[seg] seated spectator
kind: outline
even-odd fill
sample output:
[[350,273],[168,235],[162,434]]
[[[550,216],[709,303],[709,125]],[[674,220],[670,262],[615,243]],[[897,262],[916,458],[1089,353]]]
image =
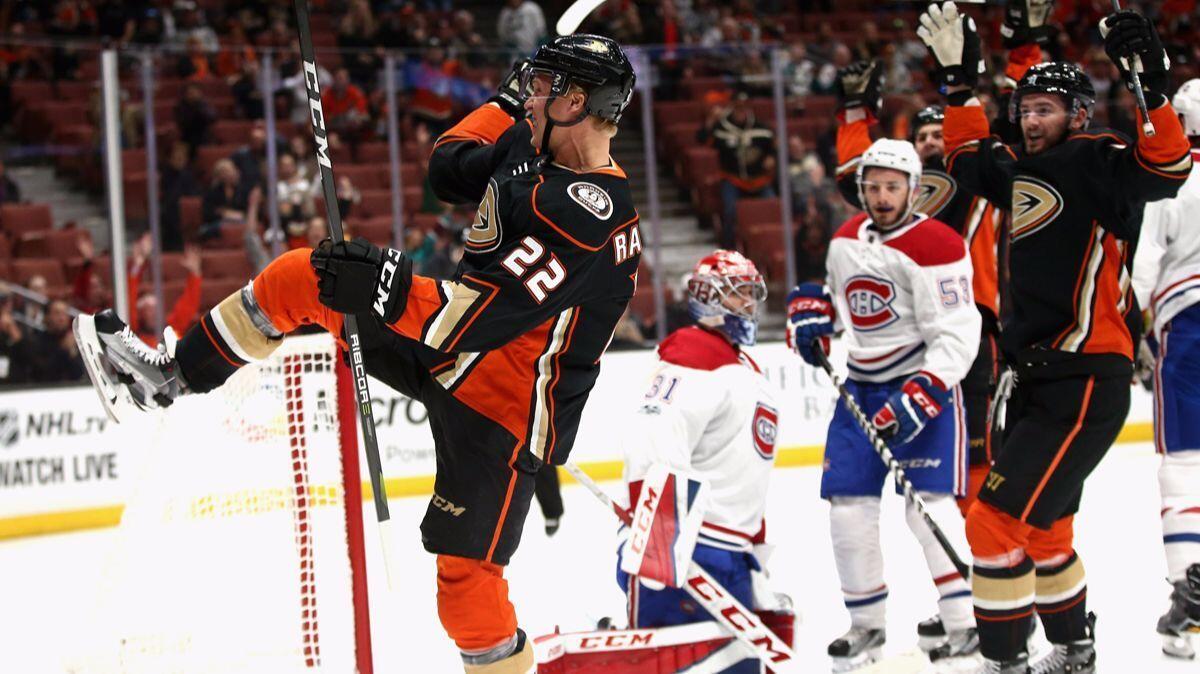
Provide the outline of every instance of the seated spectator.
[[195,83],[189,83],[185,88],[183,94],[176,107],[175,118],[180,138],[188,147],[190,158],[194,159],[199,146],[210,142],[211,128],[217,117],[215,110],[206,99],[202,90]]
[[186,44],[190,49],[193,44],[199,45],[202,50],[209,53],[217,51],[219,47],[219,39],[214,29],[207,23],[203,14],[194,0],[181,0],[175,3],[170,33],[171,40],[177,44]]
[[357,204],[361,203],[361,194],[348,176],[339,176],[337,179],[337,186],[336,195],[338,203],[339,214],[343,220],[349,217],[354,210]]
[[25,289],[38,296],[35,301],[21,298],[13,303],[14,310],[18,310],[20,318],[26,327],[37,328],[43,327],[45,310],[45,306],[49,299],[48,284],[44,276],[39,274],[29,278]]
[[255,60],[245,60],[242,65],[240,74],[233,78],[231,85],[231,90],[239,116],[248,119],[262,119],[264,115],[264,105],[262,87],[259,81],[260,71],[260,64]]
[[30,381],[40,383],[76,381],[82,378],[85,373],[71,326],[71,317],[68,304],[63,300],[53,300],[48,304],[44,329],[30,331]]
[[475,17],[469,10],[461,9],[453,13],[451,20],[451,34],[447,43],[447,47],[450,58],[458,61],[471,68],[480,68],[487,64],[488,56],[484,51],[485,45],[482,37],[475,29]]
[[[129,327],[142,341],[151,346],[157,346],[160,338],[157,327],[158,298],[152,289],[141,290],[142,273],[149,256],[150,239],[146,235],[145,243],[140,246],[135,245],[136,252],[128,279],[128,293],[131,298],[136,298],[135,310],[130,313]],[[184,290],[165,317],[165,326],[173,329],[177,335],[182,335],[199,318],[202,288],[201,261],[199,249],[194,246],[190,246],[185,249],[181,264],[187,272]]]
[[520,56],[531,56],[547,35],[546,21],[542,8],[532,0],[506,0],[505,5],[498,15],[497,26],[497,34],[504,45],[513,50]]
[[291,228],[294,223],[303,227],[305,222],[315,214],[315,206],[313,198],[314,184],[298,174],[296,158],[287,152],[279,156],[277,175],[276,194],[280,221],[285,228]]
[[379,44],[376,40],[379,28],[368,0],[350,0],[348,8],[338,25],[337,43],[340,48],[347,50],[342,57],[348,71],[352,82],[363,88],[372,86],[376,80],[381,63],[380,57],[376,54],[373,48]]
[[230,83],[245,71],[246,63],[257,63],[257,55],[246,34],[241,21],[231,20],[227,24],[228,28],[226,37],[224,41],[224,48],[219,50],[216,59],[216,74],[230,82]]
[[454,107],[451,95],[458,69],[458,63],[445,59],[445,51],[437,39],[431,38],[428,42],[419,63],[408,67],[405,71],[412,84],[413,90],[409,108],[409,112],[418,123],[426,127],[431,134],[438,136],[451,127]]
[[405,246],[405,252],[413,261],[415,273],[437,279],[445,279],[450,277],[456,269],[456,264],[450,260],[450,249],[442,240],[437,231],[424,229],[417,227],[407,227],[404,232]]
[[16,203],[21,201],[21,191],[18,185],[10,174],[8,174],[5,163],[0,158],[0,204],[5,203]]
[[201,227],[200,237],[201,241],[219,237],[223,221],[233,221],[245,223],[251,190],[241,183],[240,173],[232,160],[224,159],[217,161],[213,168],[213,181],[203,197],[202,211],[203,223]]
[[324,91],[321,102],[326,116],[327,128],[332,132],[343,135],[348,139],[357,138],[369,121],[366,98],[361,89],[350,81],[349,71],[343,66],[335,72],[333,85]]
[[16,320],[12,297],[0,289],[0,386],[20,384],[29,382],[32,359],[29,352],[30,342],[26,336],[26,332]]
[[239,171],[240,181],[240,187],[248,192],[255,187],[266,185],[266,144],[267,136],[265,124],[260,121],[255,123],[251,131],[248,144],[242,146],[231,155],[229,159]]
[[740,91],[734,96],[732,106],[714,105],[710,110],[705,124],[697,133],[697,141],[717,148],[718,153],[720,182],[720,193],[722,204],[720,246],[731,249],[735,247],[736,219],[736,202],[743,197],[772,197],[777,196],[772,183],[776,167],[773,131],[755,119],[746,91]]
[[179,77],[190,80],[205,80],[214,77],[209,62],[208,52],[199,37],[188,38],[186,53],[178,57],[176,70]]
[[[161,197],[160,218],[163,250],[170,251],[182,250],[184,238],[182,228],[181,199],[186,196],[195,196],[202,193],[201,185],[189,163],[189,148],[184,142],[176,142],[172,146],[166,162],[161,171]],[[197,232],[188,232],[189,236],[195,236]]]

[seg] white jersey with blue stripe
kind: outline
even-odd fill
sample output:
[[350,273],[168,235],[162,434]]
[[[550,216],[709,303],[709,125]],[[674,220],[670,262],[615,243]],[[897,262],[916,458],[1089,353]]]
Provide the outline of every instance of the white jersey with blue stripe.
[[847,347],[850,379],[867,382],[884,382],[921,371],[934,375],[947,387],[957,385],[966,374],[976,356],[980,340],[981,320],[972,295],[972,265],[964,239],[943,223],[917,213],[909,223],[886,231],[876,226],[864,212],[850,219],[835,234],[826,259],[828,285],[836,310],[838,328]]
[[1189,177],[1175,198],[1147,203],[1145,207],[1141,232],[1134,260],[1133,281],[1134,292],[1142,309],[1153,311],[1155,334],[1181,311],[1200,302],[1200,149],[1191,152],[1195,161]]

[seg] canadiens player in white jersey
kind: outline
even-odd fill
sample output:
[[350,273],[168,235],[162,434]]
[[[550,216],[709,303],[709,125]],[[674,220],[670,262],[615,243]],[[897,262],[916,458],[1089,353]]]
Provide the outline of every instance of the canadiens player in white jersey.
[[[751,261],[736,251],[718,250],[700,260],[687,280],[688,311],[697,324],[674,331],[658,346],[658,361],[638,410],[624,430],[624,476],[631,504],[637,503],[643,482],[655,464],[708,483],[709,494],[693,559],[745,606],[759,610],[781,608],[774,593],[753,592],[753,576],[763,570],[764,514],[769,475],[774,462],[778,417],[777,391],[743,348],[756,342],[758,315],[767,294],[763,278]],[[713,619],[680,588],[653,588],[618,569],[618,581],[627,594],[630,628],[664,627]],[[758,660],[746,660],[721,670],[724,674],[759,673],[762,667]],[[768,627],[781,631],[767,619]]]
[[[847,387],[892,449],[943,530],[965,550],[963,523],[955,502],[967,489],[967,440],[959,385],[978,353],[980,317],[972,302],[972,265],[963,238],[946,225],[914,211],[922,167],[912,143],[881,138],[862,154],[857,173],[859,196],[867,211],[848,220],[834,235],[826,261],[828,285],[800,284],[788,297],[788,339],[805,362],[818,365],[815,348],[828,352],[830,336],[841,330],[849,354]],[[888,471],[847,409],[838,404],[828,431],[820,496],[830,502],[831,531],[835,560],[851,622],[851,630],[828,646],[835,671],[849,671],[876,660],[885,639],[885,602],[887,595],[879,536],[880,500]],[[979,648],[969,587],[911,503],[907,510],[907,522],[921,546],[940,597],[938,607],[947,635],[930,650],[931,659],[970,655]]]
[[1185,82],[1171,101],[1192,144],[1193,169],[1176,198],[1147,203],[1134,264],[1133,285],[1139,304],[1152,316],[1155,351],[1147,359],[1154,372],[1156,447],[1162,458],[1159,474],[1163,535],[1169,581],[1172,585],[1171,606],[1157,623],[1165,654],[1192,660],[1197,655],[1193,632],[1200,630],[1200,389],[1196,388],[1200,378],[1200,78]]

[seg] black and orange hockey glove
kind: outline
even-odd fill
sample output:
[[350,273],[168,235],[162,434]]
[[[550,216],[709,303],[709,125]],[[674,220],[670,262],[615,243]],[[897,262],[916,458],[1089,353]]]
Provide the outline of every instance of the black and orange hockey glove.
[[1146,17],[1132,10],[1122,10],[1105,17],[1100,23],[1100,30],[1107,55],[1116,64],[1127,87],[1133,89],[1131,70],[1131,63],[1135,63],[1142,88],[1146,95],[1148,105],[1152,108],[1158,107],[1166,97],[1170,87],[1169,74],[1170,61],[1154,26]]
[[355,314],[371,312],[389,324],[399,319],[407,303],[407,296],[412,283],[412,261],[402,252],[393,248],[381,249],[359,236],[351,241],[334,242],[329,239],[322,241],[311,253],[310,262],[318,278],[319,300],[322,304],[340,313]]

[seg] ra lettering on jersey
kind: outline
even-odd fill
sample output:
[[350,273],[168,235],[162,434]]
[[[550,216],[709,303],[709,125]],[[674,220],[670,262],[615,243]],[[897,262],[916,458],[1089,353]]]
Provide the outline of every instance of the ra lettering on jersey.
[[749,550],[762,536],[767,487],[779,436],[778,392],[750,357],[718,334],[693,326],[673,332],[658,347],[658,362],[627,423],[623,425],[621,439],[625,457],[625,480],[634,503],[642,480],[653,465],[660,464],[705,481],[710,485],[708,507],[698,540],[703,544],[730,550]]
[[435,380],[460,400],[512,433],[538,462],[563,463],[573,442],[582,408],[599,372],[599,361],[634,290],[641,247],[637,215],[626,176],[616,163],[582,174],[546,160],[532,148],[530,123],[516,122],[490,103],[471,113],[436,142],[429,166],[430,185],[441,200],[477,205],[477,214],[467,234],[464,257],[452,279],[442,281],[416,276],[402,317],[390,327],[401,335],[419,341],[438,354],[429,369]]
[[[939,156],[925,162],[918,190],[918,196],[914,210],[947,225],[962,236],[967,243],[973,270],[973,295],[977,306],[994,320],[999,319],[999,280],[997,238],[1002,215],[987,200],[960,188],[957,182],[945,169],[943,159]],[[839,119],[836,145],[838,157],[837,184],[844,199],[855,208],[862,209],[856,183],[856,173],[861,156],[871,145],[869,127],[874,121],[873,116],[855,117],[853,121]]]
[[838,323],[848,348],[850,377],[858,381],[885,382],[923,370],[932,373],[948,386],[956,385],[967,372],[977,353],[981,318],[973,300],[972,267],[963,238],[944,224],[918,213],[910,223],[885,232],[876,227],[865,213],[851,218],[835,233],[827,257],[827,282],[835,304]]
[[988,121],[981,106],[949,106],[944,125],[948,171],[963,189],[1011,212],[1008,257],[1010,311],[1006,311],[1000,342],[1011,359],[1042,362],[1070,360],[1093,363],[1097,367],[1125,367],[1132,355],[1135,300],[1131,281],[1133,250],[1138,240],[1142,203],[1174,197],[1187,178],[1193,164],[1188,141],[1169,102],[1149,113],[1158,133],[1150,138],[1142,135],[1134,142],[1112,130],[1073,131],[1061,144],[1032,156],[1019,145],[1009,146],[991,137]]

